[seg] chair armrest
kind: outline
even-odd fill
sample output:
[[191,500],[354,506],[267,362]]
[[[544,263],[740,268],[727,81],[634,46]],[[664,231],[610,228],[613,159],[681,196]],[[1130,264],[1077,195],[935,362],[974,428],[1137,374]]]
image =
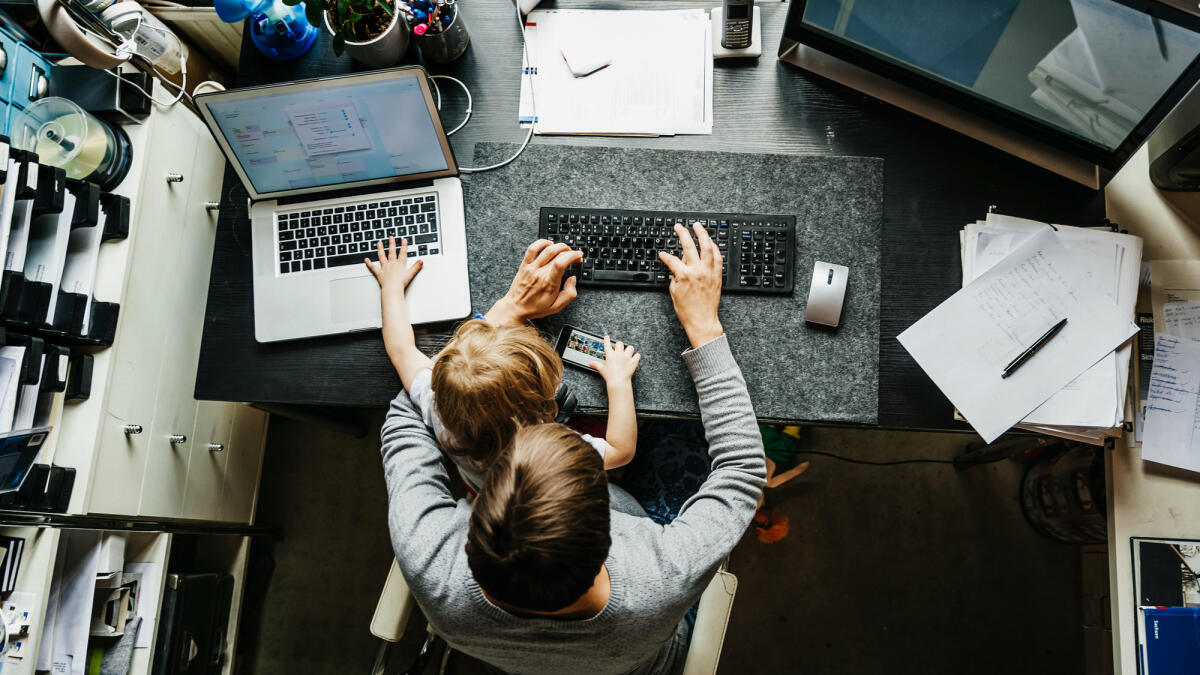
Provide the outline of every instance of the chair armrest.
[[720,569],[714,576],[700,598],[696,622],[694,626],[682,675],[712,675],[716,672],[731,611],[737,588],[737,577],[733,574]]
[[370,624],[370,632],[380,639],[391,642],[397,642],[401,640],[415,604],[406,582],[395,560],[393,561]]

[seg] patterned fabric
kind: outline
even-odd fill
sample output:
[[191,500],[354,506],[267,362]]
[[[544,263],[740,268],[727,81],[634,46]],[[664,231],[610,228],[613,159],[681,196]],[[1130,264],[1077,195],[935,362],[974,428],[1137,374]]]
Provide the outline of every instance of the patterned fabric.
[[619,484],[625,489],[643,506],[650,518],[660,525],[665,525],[675,519],[686,500],[697,492],[709,474],[710,462],[703,426],[697,421],[656,420],[645,423],[639,430],[638,448],[634,458],[626,468]]

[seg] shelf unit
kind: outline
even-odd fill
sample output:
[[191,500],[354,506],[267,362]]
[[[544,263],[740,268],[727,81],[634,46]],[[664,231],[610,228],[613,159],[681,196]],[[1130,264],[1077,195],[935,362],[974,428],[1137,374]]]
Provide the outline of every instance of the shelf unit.
[[68,514],[129,515],[247,523],[252,521],[268,415],[237,403],[196,401],[193,397],[217,219],[212,205],[219,202],[225,159],[201,120],[181,104],[168,109],[155,108],[143,123],[122,125],[133,146],[133,161],[129,174],[113,192],[130,199],[130,232],[126,239],[101,245],[94,297],[121,306],[113,346],[89,349],[93,359],[90,397],[64,403],[44,458],[77,471]]
[[[57,562],[72,537],[98,538],[102,533],[119,535],[125,539],[125,563],[153,563],[156,567],[155,576],[141,579],[143,599],[151,597],[149,589],[158,601],[146,610],[139,608],[144,620],[140,631],[149,631],[149,646],[133,649],[130,675],[147,675],[151,672],[161,603],[168,573],[176,571],[169,568],[173,544],[177,536],[201,536],[204,544],[197,546],[196,561],[185,571],[207,571],[230,574],[233,578],[233,601],[227,624],[223,674],[232,675],[233,659],[229,657],[235,652],[250,544],[250,536],[232,534],[188,535],[165,532],[124,532],[93,530],[68,530],[49,527],[0,527],[0,535],[24,538],[25,546],[15,591],[10,597],[25,600],[25,596],[33,596],[33,619],[29,635],[23,637],[22,655],[18,658],[8,654],[0,658],[5,675],[34,675],[38,654],[49,631],[43,623],[49,602],[53,600],[52,586],[60,566]],[[62,625],[61,603],[58,625]],[[55,650],[51,645],[51,661]]]

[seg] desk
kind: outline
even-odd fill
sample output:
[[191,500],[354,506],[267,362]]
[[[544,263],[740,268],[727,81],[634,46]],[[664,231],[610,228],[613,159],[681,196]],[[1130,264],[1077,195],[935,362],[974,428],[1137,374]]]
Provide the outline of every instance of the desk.
[[[714,76],[714,134],[647,139],[537,137],[533,142],[772,153],[878,156],[885,159],[878,425],[889,428],[966,430],[952,419],[952,407],[894,338],[961,286],[958,229],[983,215],[993,203],[1006,214],[1059,222],[1095,222],[1105,215],[1102,195],[932,123],[775,60],[787,5],[762,4],[763,57],[748,63],[718,63]],[[376,332],[288,343],[260,344],[254,342],[249,222],[246,217],[246,194],[233,172],[226,172],[196,390],[196,398],[282,404],[333,406],[383,406],[401,389]],[[460,163],[468,164],[476,140],[519,142],[525,133],[515,124],[519,83],[520,41],[510,0],[473,0],[460,6],[472,37],[469,51],[458,62],[430,70],[459,77],[471,87],[475,111],[469,124],[451,139]],[[300,60],[281,63],[268,60],[244,40],[237,84],[243,86],[349,72],[362,68],[347,57],[335,57],[323,32],[318,44]],[[697,7],[697,3],[671,1],[565,0],[545,6],[596,9]],[[443,114],[450,127],[457,124],[461,110],[448,102]],[[452,87],[445,88],[446,99],[460,99]]]

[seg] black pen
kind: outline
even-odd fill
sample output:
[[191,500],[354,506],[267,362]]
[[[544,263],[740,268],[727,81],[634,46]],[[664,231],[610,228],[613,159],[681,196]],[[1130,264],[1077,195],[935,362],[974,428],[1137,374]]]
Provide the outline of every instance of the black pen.
[[1052,327],[1006,366],[1002,372],[1001,378],[1007,378],[1039,350],[1066,325],[1067,319],[1063,318]]

